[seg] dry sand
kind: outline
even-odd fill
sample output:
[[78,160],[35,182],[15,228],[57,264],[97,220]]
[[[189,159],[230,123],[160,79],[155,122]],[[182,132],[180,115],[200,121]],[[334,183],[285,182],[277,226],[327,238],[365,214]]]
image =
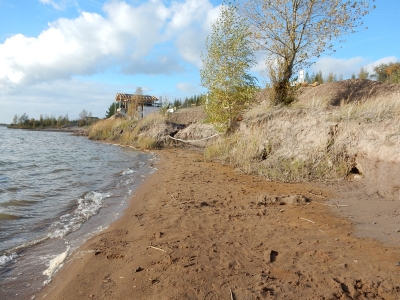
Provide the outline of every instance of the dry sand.
[[125,215],[104,232],[94,237],[68,259],[66,265],[36,299],[270,299],[400,299],[400,246],[384,244],[370,238],[356,238],[353,233],[354,227],[350,220],[332,214],[332,209],[346,209],[342,206],[330,207],[326,199],[337,197],[335,189],[311,184],[288,184],[267,182],[260,177],[243,175],[230,168],[214,163],[204,162],[201,153],[181,150],[164,150],[158,153],[161,161],[157,166],[158,171],[147,180],[134,195]]

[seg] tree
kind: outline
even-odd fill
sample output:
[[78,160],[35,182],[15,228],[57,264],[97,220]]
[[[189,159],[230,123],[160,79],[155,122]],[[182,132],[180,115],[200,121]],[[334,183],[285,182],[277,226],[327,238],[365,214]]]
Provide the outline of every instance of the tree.
[[314,80],[314,82],[318,82],[318,83],[322,84],[324,83],[322,71],[321,70],[315,75]]
[[173,105],[174,107],[179,108],[182,104],[181,100],[179,99],[175,99]]
[[311,78],[308,72],[306,72],[305,76],[305,80],[307,83],[311,83]]
[[19,121],[18,119],[20,125],[24,124],[25,123],[29,120],[29,116],[25,113],[24,113],[19,117]]
[[368,79],[369,75],[369,73],[367,71],[364,67],[361,67],[359,72],[358,77],[360,79]]
[[328,75],[328,76],[325,81],[329,83],[336,82],[337,80],[336,74],[335,74],[331,71]]
[[106,114],[105,117],[108,118],[109,118],[115,114],[116,108],[116,104],[114,101],[109,107],[107,111],[106,110]]
[[64,124],[65,126],[69,125],[69,121],[68,112],[64,117]]
[[391,83],[400,83],[400,63],[390,63],[386,69],[386,72],[388,76],[388,81]]
[[384,82],[396,83],[400,83],[400,62],[392,62],[390,63],[383,63],[375,67],[374,68],[374,73],[370,77],[374,78],[379,81]]
[[212,26],[212,33],[207,39],[206,45],[207,53],[202,55],[203,66],[200,72],[202,86],[208,89],[209,93],[207,108],[208,119],[223,131],[229,130],[236,121],[237,117],[245,106],[247,102],[251,101],[255,88],[256,78],[248,73],[251,67],[255,63],[254,56],[249,39],[250,32],[248,26],[238,14],[237,9],[233,6],[222,4],[219,17]]
[[88,112],[84,109],[79,113],[79,123],[78,121],[79,126],[83,126],[87,125]]
[[14,115],[13,119],[13,123],[11,124],[15,125],[18,124],[18,116],[16,115]]
[[342,36],[352,33],[363,24],[362,17],[369,13],[370,9],[375,8],[369,3],[375,0],[352,1],[348,0],[245,0],[240,4],[240,12],[246,19],[251,28],[252,38],[255,48],[265,52],[267,56],[266,64],[269,70],[269,75],[273,89],[273,103],[278,104],[283,103],[290,104],[294,99],[291,88],[290,82],[299,69],[306,68],[312,64],[315,57],[319,57],[325,51],[335,52],[333,41]]
[[137,87],[135,91],[135,95],[143,95],[143,88],[141,87]]

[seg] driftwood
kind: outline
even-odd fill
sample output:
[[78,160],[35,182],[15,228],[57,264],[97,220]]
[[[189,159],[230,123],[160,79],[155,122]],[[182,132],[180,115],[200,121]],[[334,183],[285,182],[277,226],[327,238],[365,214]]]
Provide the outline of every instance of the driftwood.
[[179,141],[186,143],[191,143],[198,142],[210,139],[217,136],[222,135],[220,134],[214,134],[216,135],[212,135],[212,136],[197,140],[184,140],[176,138],[170,136],[166,136],[169,138],[174,140]]
[[166,251],[160,248],[152,246],[151,244],[149,247],[148,245],[148,248],[152,248],[160,251],[166,252]]
[[337,208],[342,207],[349,207],[349,205],[346,205],[332,204],[325,203],[313,202],[321,205],[330,206],[332,206]]
[[304,220],[315,224],[317,223],[313,221],[308,219],[299,217],[299,219]]
[[234,299],[233,293],[231,288],[230,290],[230,294],[231,300],[235,300]]

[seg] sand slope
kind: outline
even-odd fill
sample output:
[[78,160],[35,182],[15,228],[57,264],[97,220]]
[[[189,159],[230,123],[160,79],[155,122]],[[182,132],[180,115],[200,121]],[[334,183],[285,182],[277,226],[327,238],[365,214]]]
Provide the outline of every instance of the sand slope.
[[353,237],[351,222],[332,215],[323,198],[333,196],[333,190],[308,184],[290,184],[270,183],[259,177],[240,174],[230,168],[214,163],[204,162],[200,153],[177,150],[164,150],[157,153],[161,159],[156,173],[142,185],[133,197],[125,215],[110,228],[92,239],[70,258],[66,266],[47,288],[36,299],[273,299],[399,299],[400,285],[400,249],[383,245],[371,239]]

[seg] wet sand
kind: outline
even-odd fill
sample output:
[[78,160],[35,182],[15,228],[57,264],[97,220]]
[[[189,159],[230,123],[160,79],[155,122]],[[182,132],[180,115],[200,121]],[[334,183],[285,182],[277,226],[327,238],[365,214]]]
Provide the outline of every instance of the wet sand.
[[136,191],[124,216],[107,229],[90,240],[67,260],[64,267],[36,299],[258,299],[400,299],[400,247],[381,243],[371,238],[356,238],[351,220],[331,212],[333,208],[326,199],[335,198],[335,188],[312,184],[295,184],[271,183],[260,177],[240,174],[231,168],[216,163],[204,162],[201,153],[174,149],[157,152],[161,161],[157,166],[158,170]]

